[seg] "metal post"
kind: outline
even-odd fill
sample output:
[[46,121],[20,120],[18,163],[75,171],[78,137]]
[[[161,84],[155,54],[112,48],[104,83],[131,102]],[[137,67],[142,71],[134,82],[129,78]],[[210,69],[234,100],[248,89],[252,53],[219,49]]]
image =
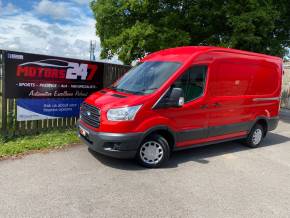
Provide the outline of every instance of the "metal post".
[[6,81],[5,74],[6,76],[5,67],[5,58],[6,52],[2,50],[1,52],[2,70],[2,106],[2,122],[1,131],[3,136],[5,137],[7,132],[7,103],[5,87],[6,85]]

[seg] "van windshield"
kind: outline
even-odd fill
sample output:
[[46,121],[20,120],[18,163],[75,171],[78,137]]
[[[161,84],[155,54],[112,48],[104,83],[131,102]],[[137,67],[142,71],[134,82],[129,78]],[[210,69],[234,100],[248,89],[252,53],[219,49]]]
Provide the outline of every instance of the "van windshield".
[[148,94],[152,93],[156,90],[163,85],[163,84],[181,65],[181,63],[173,62],[143,62],[130,70],[118,81],[110,88],[122,92],[126,92],[136,94]]

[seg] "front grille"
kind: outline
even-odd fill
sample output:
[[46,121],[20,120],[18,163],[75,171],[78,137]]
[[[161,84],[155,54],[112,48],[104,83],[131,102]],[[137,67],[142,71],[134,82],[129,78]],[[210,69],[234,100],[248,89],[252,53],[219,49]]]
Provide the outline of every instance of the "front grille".
[[100,124],[100,110],[94,106],[88,104],[84,102],[83,104],[82,102],[80,113],[81,120],[87,124],[95,128],[98,128]]

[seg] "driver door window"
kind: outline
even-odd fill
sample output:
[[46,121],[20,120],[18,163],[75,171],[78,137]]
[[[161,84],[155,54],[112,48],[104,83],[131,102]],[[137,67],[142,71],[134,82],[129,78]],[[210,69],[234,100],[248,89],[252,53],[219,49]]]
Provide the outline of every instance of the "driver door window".
[[175,81],[174,86],[183,89],[185,102],[188,102],[196,99],[203,95],[205,87],[206,79],[207,66],[205,65],[195,65],[188,69],[180,78]]

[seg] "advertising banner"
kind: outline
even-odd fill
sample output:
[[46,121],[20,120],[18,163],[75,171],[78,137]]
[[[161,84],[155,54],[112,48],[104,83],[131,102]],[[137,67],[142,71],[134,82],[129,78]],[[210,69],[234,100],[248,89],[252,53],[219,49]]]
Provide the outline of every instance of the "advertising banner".
[[36,120],[51,119],[69,117],[78,117],[79,115],[80,105],[84,99],[80,98],[68,99],[16,99],[17,107],[17,121]]
[[5,53],[5,83],[6,97],[11,98],[82,98],[86,97],[93,92],[102,88],[104,63],[93,62],[89,61],[40,55],[8,51],[7,51]]

